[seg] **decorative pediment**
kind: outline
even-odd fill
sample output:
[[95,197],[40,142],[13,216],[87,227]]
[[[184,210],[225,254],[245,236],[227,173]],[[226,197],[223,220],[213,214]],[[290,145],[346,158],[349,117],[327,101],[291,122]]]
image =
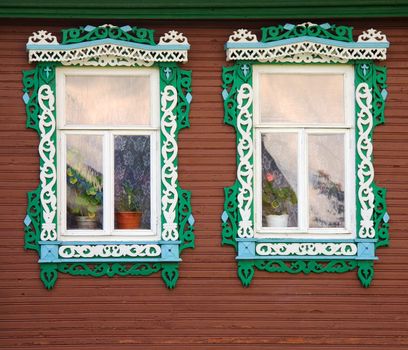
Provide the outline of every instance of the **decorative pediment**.
[[97,27],[91,26],[62,30],[61,44],[53,34],[43,30],[34,32],[26,44],[30,62],[60,62],[64,65],[97,66],[149,66],[157,62],[187,62],[188,58],[187,53],[190,47],[186,37],[182,33],[172,30],[160,37],[158,45],[154,40],[154,31],[142,28],[127,26],[118,27],[108,24]]
[[247,29],[239,29],[230,36],[226,45],[227,59],[232,61],[243,60],[254,60],[262,62],[284,62],[307,63],[315,62],[324,63],[346,63],[351,60],[385,60],[387,48],[390,47],[385,35],[374,29],[366,30],[358,37],[357,41],[353,41],[352,27],[331,25],[327,23],[318,25],[309,22],[296,25],[290,24],[261,28],[262,36],[259,42],[257,36]]

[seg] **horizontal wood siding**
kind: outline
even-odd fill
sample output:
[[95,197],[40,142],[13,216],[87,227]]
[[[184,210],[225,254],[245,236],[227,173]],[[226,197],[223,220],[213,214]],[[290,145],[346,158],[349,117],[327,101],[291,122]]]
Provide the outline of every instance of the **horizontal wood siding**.
[[38,185],[38,140],[35,132],[25,129],[25,112],[22,97],[21,71],[29,68],[24,44],[32,31],[45,28],[54,33],[63,28],[86,24],[82,21],[71,22],[14,20],[0,22],[0,302],[0,349],[77,350],[163,350],[295,349],[312,350],[408,349],[408,141],[408,26],[405,20],[356,20],[335,22],[353,25],[357,31],[373,27],[386,33],[392,45],[387,59],[389,92],[386,111],[386,125],[378,128],[375,135],[375,162],[377,183],[388,188],[388,202],[391,219],[391,247],[377,250],[380,259],[375,265],[375,278],[369,290],[360,286],[355,273],[312,275],[269,274],[257,271],[251,287],[245,290],[237,279],[233,248],[220,246],[220,215],[223,209],[223,187],[231,185],[235,178],[235,135],[232,128],[223,124],[223,107],[220,88],[222,66],[226,64],[223,46],[232,30],[243,27],[255,29],[273,22],[269,21],[179,21],[114,21],[114,24],[132,24],[158,29],[157,35],[173,27],[185,33],[191,45],[190,60],[184,67],[193,70],[193,100],[191,112],[191,128],[180,133],[180,182],[184,188],[192,190],[193,213],[196,219],[196,250],[184,252],[177,289],[168,291],[159,276],[119,278],[94,278],[60,275],[54,290],[47,292],[40,281],[36,253],[23,250],[23,223],[26,207],[26,193]]

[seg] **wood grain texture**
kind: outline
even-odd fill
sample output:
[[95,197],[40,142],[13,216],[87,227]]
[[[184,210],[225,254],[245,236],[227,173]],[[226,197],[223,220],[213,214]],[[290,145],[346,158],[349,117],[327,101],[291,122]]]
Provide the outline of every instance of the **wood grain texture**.
[[[386,110],[386,125],[378,127],[375,134],[375,153],[376,178],[379,185],[387,187],[391,229],[391,247],[377,250],[380,259],[375,265],[375,278],[370,289],[362,289],[355,273],[312,275],[271,274],[258,271],[250,288],[243,289],[237,277],[233,249],[220,246],[220,215],[223,209],[223,187],[231,185],[235,178],[235,135],[232,128],[223,124],[223,111],[221,93],[221,72],[226,59],[223,46],[232,30],[243,27],[254,29],[277,22],[267,21],[177,21],[115,21],[114,25],[133,24],[157,29],[157,35],[174,28],[183,32],[191,43],[190,61],[184,68],[193,70],[193,100],[191,112],[191,128],[180,133],[179,177],[182,187],[192,190],[193,213],[196,219],[196,250],[185,250],[177,288],[172,291],[166,290],[159,276],[114,278],[89,278],[61,275],[53,291],[46,291],[40,280],[36,254],[23,251],[23,223],[26,207],[26,193],[38,185],[38,139],[33,131],[25,129],[25,112],[22,97],[21,71],[28,68],[25,42],[32,31],[45,28],[57,34],[61,28],[89,24],[82,21],[1,21],[0,26],[0,303],[0,349],[60,350],[169,350],[292,349],[313,350],[408,349],[408,235],[407,231],[408,189],[408,26],[405,19],[336,21],[327,21],[353,25],[358,31],[373,27],[386,33],[391,43],[387,62],[389,93]],[[92,21],[93,26],[102,22]]]

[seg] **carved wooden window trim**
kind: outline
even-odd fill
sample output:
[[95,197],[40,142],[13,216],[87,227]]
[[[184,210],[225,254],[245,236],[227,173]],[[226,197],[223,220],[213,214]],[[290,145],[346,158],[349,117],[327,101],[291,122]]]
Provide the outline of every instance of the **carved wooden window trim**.
[[[27,49],[30,63],[36,63],[35,69],[23,72],[23,98],[27,114],[27,127],[35,130],[39,133],[40,183],[37,189],[28,193],[28,207],[25,221],[25,248],[37,251],[40,258],[40,276],[46,288],[52,289],[60,273],[83,276],[144,276],[160,271],[167,288],[174,288],[179,275],[180,253],[184,248],[194,248],[194,218],[192,214],[189,191],[183,190],[178,183],[177,162],[177,140],[179,131],[189,126],[188,116],[191,102],[191,72],[180,69],[177,64],[187,62],[187,53],[190,47],[185,36],[175,31],[170,31],[161,36],[157,44],[154,40],[154,31],[138,27],[105,25],[97,27],[89,26],[62,30],[61,44],[54,35],[43,30],[34,33],[28,40]],[[56,67],[130,67],[134,69],[157,68],[160,88],[160,130],[161,208],[160,239],[153,241],[117,241],[113,242],[95,241],[66,242],[58,239],[57,152],[56,120],[59,116],[56,107]]]
[[[226,45],[227,60],[236,62],[231,66],[223,69],[223,95],[225,112],[224,121],[235,128],[237,135],[237,180],[233,186],[225,188],[225,202],[222,217],[222,243],[234,246],[237,252],[238,274],[243,286],[249,286],[256,269],[272,272],[305,273],[315,273],[330,272],[340,273],[357,269],[359,279],[364,287],[368,287],[374,275],[373,262],[378,258],[374,255],[376,248],[388,245],[389,216],[387,212],[385,198],[386,190],[377,186],[374,181],[373,152],[372,136],[374,127],[384,122],[384,108],[387,95],[385,67],[375,65],[373,61],[386,59],[386,52],[389,44],[384,34],[373,29],[364,32],[354,41],[351,27],[333,25],[326,23],[319,25],[310,22],[297,25],[289,24],[262,28],[260,42],[256,35],[245,29],[239,29],[231,35]],[[348,64],[354,66],[355,80],[356,165],[356,239],[319,239],[315,237],[302,238],[260,238],[255,236],[254,217],[254,159],[253,114],[254,110],[253,69],[254,64],[306,64],[311,66],[321,64]]]

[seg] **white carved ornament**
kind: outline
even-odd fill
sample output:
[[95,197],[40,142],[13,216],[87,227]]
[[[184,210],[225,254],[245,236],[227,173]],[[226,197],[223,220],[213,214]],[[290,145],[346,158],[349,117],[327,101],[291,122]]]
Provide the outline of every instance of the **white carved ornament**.
[[316,43],[306,40],[303,42],[295,43],[278,46],[257,48],[227,48],[227,60],[256,60],[264,62],[278,62],[284,60],[287,62],[296,61],[298,56],[305,58],[302,62],[320,62],[324,63],[331,59],[344,63],[350,60],[385,60],[386,56],[387,48],[348,48],[318,43]]
[[45,30],[40,30],[36,32],[35,32],[29,37],[27,45],[28,44],[58,44],[58,41],[56,37],[50,33]]
[[42,241],[51,241],[57,239],[56,225],[54,221],[56,216],[56,210],[57,200],[54,188],[56,181],[56,171],[55,162],[56,148],[53,139],[56,127],[54,114],[55,98],[53,91],[49,85],[43,84],[38,91],[38,102],[41,112],[38,117],[39,121],[40,138],[39,149],[39,154],[42,164],[40,171],[40,176],[41,188],[40,199],[43,210],[43,222],[40,237]]
[[355,256],[357,253],[357,245],[354,243],[258,243],[256,247],[256,254],[260,256]]
[[96,44],[85,48],[67,49],[62,50],[58,49],[37,49],[33,48],[29,50],[29,62],[59,62],[66,63],[82,60],[88,60],[92,58],[96,58],[110,56],[116,56],[123,60],[124,59],[136,61],[140,61],[145,63],[164,62],[187,62],[187,50],[155,50],[143,49],[132,47],[123,46],[115,44]]
[[357,176],[359,183],[358,198],[361,208],[361,215],[360,228],[358,234],[359,238],[375,238],[375,233],[374,224],[372,219],[374,208],[374,195],[372,186],[374,178],[374,167],[372,161],[373,145],[370,136],[373,128],[372,101],[372,93],[368,83],[362,82],[356,87],[356,102],[360,109],[357,115],[357,128],[358,132],[357,147],[357,153],[361,160],[358,166],[357,172]]
[[178,31],[172,30],[160,37],[159,41],[159,45],[179,45],[181,44],[188,45],[188,41],[186,37],[182,34],[184,33],[179,33]]
[[155,62],[151,61],[136,60],[128,57],[107,55],[101,55],[103,56],[98,56],[84,59],[80,60],[64,61],[61,63],[65,66],[76,65],[81,66],[103,67],[108,66],[112,67],[119,66],[128,67],[141,66],[146,66],[144,67],[152,66]]
[[162,184],[162,194],[161,198],[162,210],[162,214],[164,219],[162,231],[162,239],[166,241],[173,241],[179,238],[176,209],[178,200],[177,184],[178,174],[175,162],[178,152],[178,145],[175,137],[177,129],[177,116],[175,113],[177,105],[178,97],[177,89],[173,86],[167,85],[161,95],[161,107],[162,115],[160,124],[163,141],[161,150],[162,158],[161,178]]
[[[279,57],[274,60],[274,62],[286,63],[347,63],[347,61],[349,60],[336,57],[329,56],[323,55],[309,54],[303,53],[305,54],[298,54],[291,56],[289,56]],[[266,61],[258,60],[261,62],[268,62]]]
[[59,247],[59,257],[68,259],[71,258],[112,258],[129,257],[133,258],[138,257],[157,257],[161,255],[161,249],[159,245],[155,244],[148,244],[144,245],[134,244],[130,245],[120,244],[111,244],[107,245],[64,245]]
[[[351,60],[385,60],[387,49],[383,44],[388,42],[386,36],[379,31],[372,29],[367,30],[360,35],[356,43],[362,43],[361,47],[348,47],[348,43],[343,43],[334,40],[326,39],[325,42],[314,42],[313,39],[304,39],[304,41],[279,45],[279,41],[275,41],[270,43],[259,43],[256,35],[246,29],[237,29],[229,38],[226,52],[227,56],[227,60],[257,60],[261,62],[284,62],[307,63],[345,63]],[[309,27],[318,26],[318,24],[307,22],[298,25],[298,27]],[[363,47],[364,43],[379,43],[378,47]],[[248,43],[248,47],[233,47],[237,43],[243,44]]]
[[374,30],[376,29],[371,28],[366,31],[363,32],[358,38],[357,42],[375,42],[373,43],[380,42],[387,42],[387,39],[385,34],[384,34],[380,31]]
[[234,42],[232,43],[243,42],[247,43],[250,42],[258,42],[257,37],[254,33],[253,35],[252,32],[246,29],[238,29],[238,30],[233,32],[233,33],[229,38],[228,42]]
[[254,236],[253,222],[251,218],[253,203],[253,166],[252,162],[253,150],[253,143],[251,134],[252,128],[252,118],[253,116],[250,110],[253,100],[253,90],[250,84],[244,83],[238,90],[237,100],[238,104],[237,129],[240,136],[241,136],[237,147],[238,156],[237,179],[240,184],[240,190],[237,196],[238,206],[240,217],[238,229],[238,237],[243,238],[249,238]]
[[[57,40],[56,37],[44,30],[32,33],[28,41],[29,62],[60,62],[66,65],[73,64],[79,64],[93,66],[95,62],[100,62],[100,66],[108,65],[113,66],[131,66],[131,63],[145,66],[153,64],[155,62],[187,62],[189,45],[187,39],[182,33],[172,30],[160,37],[158,46],[145,47],[149,45],[141,45],[144,47],[136,47],[133,43],[129,44],[125,42],[121,43],[113,43],[98,44],[98,40],[88,42],[86,46],[78,48],[74,48],[70,45],[60,45]],[[103,27],[116,27],[106,23]],[[174,48],[173,45],[179,45],[179,48]],[[34,47],[37,45],[41,45],[41,47]],[[112,59],[116,56],[117,60]]]

